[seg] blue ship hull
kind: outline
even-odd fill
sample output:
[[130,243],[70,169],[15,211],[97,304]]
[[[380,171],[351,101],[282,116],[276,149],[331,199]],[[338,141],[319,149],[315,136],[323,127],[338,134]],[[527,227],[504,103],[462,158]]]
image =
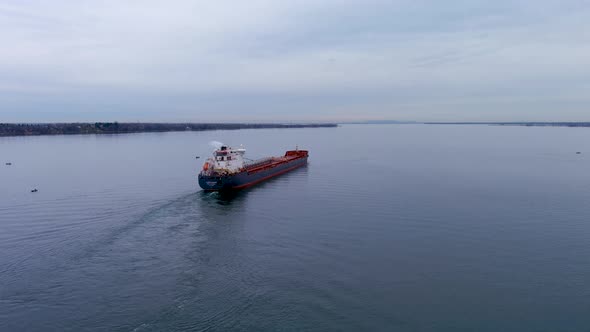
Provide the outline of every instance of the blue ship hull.
[[270,165],[261,169],[251,170],[245,170],[238,173],[227,175],[211,175],[199,174],[198,179],[200,187],[207,191],[217,191],[239,189],[251,186],[263,181],[287,172],[306,165],[307,163],[307,156]]

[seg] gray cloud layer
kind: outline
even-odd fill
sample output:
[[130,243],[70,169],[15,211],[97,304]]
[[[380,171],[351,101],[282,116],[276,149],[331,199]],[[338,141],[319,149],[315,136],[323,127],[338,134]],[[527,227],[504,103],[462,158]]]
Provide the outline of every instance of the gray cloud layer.
[[214,1],[70,1],[17,0],[0,3],[0,121],[92,121],[96,120],[143,121],[283,121],[380,119],[451,121],[590,121],[590,4],[586,1],[403,1]]

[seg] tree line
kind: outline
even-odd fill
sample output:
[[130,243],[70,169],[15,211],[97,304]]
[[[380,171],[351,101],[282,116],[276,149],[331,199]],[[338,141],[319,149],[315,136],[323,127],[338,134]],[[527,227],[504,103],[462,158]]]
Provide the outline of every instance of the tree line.
[[227,123],[130,123],[108,122],[96,122],[94,123],[48,123],[44,124],[40,123],[33,124],[21,123],[0,123],[0,136],[54,135],[83,134],[110,134],[129,133],[152,132],[187,131],[222,130],[278,128],[336,127],[336,124],[271,124]]

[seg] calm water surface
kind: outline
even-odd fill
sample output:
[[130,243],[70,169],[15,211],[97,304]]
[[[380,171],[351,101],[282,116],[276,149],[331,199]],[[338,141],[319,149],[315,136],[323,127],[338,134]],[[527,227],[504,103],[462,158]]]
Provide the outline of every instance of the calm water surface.
[[[0,138],[0,331],[560,331],[590,331],[590,129],[481,126],[389,125],[345,125],[338,128],[223,131],[150,134]],[[210,140],[245,146],[251,158],[282,153],[296,145],[310,150],[309,166],[228,197],[199,190],[196,175],[205,157],[211,153]]]

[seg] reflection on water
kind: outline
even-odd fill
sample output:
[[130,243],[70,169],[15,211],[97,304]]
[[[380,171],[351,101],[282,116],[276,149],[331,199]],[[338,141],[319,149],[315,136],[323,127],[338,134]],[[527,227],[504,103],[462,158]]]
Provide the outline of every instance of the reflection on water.
[[214,202],[219,205],[228,206],[232,204],[235,200],[239,201],[243,200],[247,196],[248,192],[247,190],[242,190],[238,191],[233,191],[211,192],[199,191],[200,199],[204,202]]

